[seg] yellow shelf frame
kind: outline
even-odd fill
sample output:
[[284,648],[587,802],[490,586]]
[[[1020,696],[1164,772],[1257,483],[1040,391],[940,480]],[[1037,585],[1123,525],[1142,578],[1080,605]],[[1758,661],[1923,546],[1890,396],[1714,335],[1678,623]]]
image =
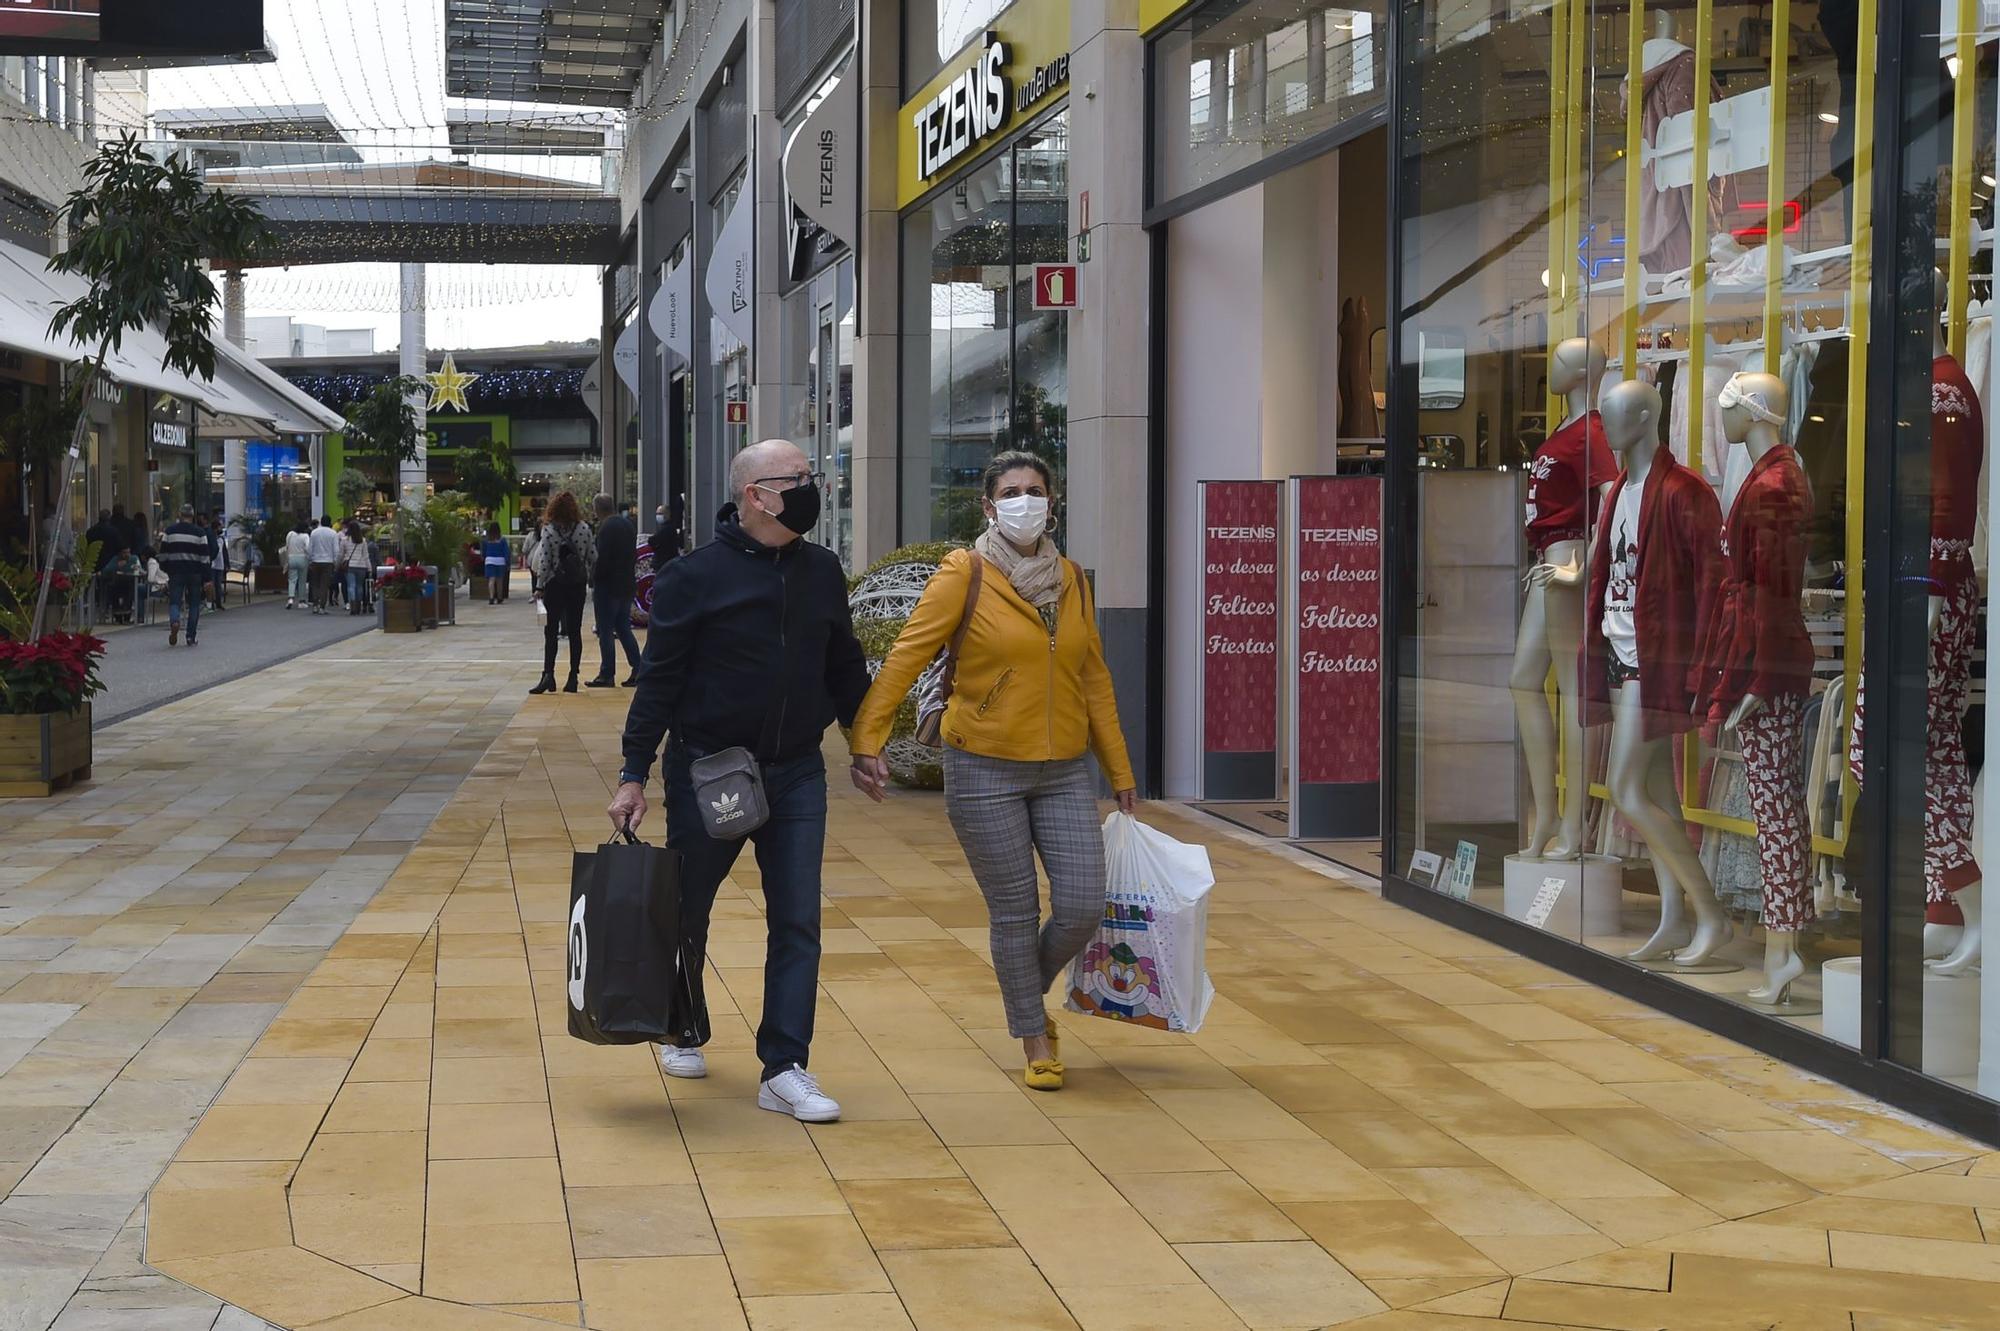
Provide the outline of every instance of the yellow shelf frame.
[[[1551,6],[1549,351],[1577,330],[1578,193],[1583,181],[1583,125],[1591,108],[1578,105],[1588,12],[1583,0],[1558,0]],[[1872,196],[1877,0],[1859,0],[1852,181],[1849,190],[1852,250],[1848,304],[1850,338],[1845,461],[1849,481],[1864,475],[1866,460],[1866,388],[1873,233]],[[1699,186],[1690,211],[1689,391],[1700,391],[1707,370],[1710,225],[1709,199],[1714,33],[1713,0],[1695,5],[1695,87],[1692,178]],[[1962,354],[1969,252],[1970,194],[1977,0],[1955,0],[1960,15],[1957,45],[1961,74],[1955,91],[1952,198],[1952,342],[1954,354]],[[1626,228],[1620,333],[1625,371],[1635,367],[1643,312],[1638,267],[1642,136],[1636,107],[1643,86],[1644,0],[1631,0],[1627,24],[1629,102],[1624,147]],[[1767,245],[1784,245],[1786,146],[1790,69],[1790,0],[1774,0],[1772,14],[1771,104],[1765,223]],[[1860,487],[1849,483],[1844,538],[1849,591],[1844,606],[1842,737],[1851,735],[1857,702],[1864,610],[1858,579],[1863,562],[1864,516]],[[1698,787],[1701,747],[1693,733],[1683,739],[1683,819],[1692,824],[1754,838],[1755,823],[1686,804],[1685,793]],[[1767,263],[1762,306],[1764,372],[1777,374],[1782,358],[1783,274],[1778,265]],[[1840,759],[1843,832],[1851,830],[1860,792],[1843,755]],[[1700,472],[1704,455],[1704,412],[1688,413],[1688,465]],[[1848,838],[1813,837],[1816,852],[1845,857]],[[1551,431],[1567,406],[1549,392]],[[1590,796],[1608,801],[1610,792],[1600,783],[1589,785]]]

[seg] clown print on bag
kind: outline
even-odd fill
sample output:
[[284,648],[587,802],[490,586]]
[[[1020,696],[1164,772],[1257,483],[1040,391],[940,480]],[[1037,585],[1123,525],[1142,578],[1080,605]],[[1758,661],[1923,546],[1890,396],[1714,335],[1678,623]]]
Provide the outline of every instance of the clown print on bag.
[[1151,912],[1143,907],[1124,907],[1108,904],[1102,929],[1078,961],[1071,997],[1079,1010],[1161,1030],[1170,1029],[1170,1006],[1162,992],[1159,968],[1153,956],[1141,950],[1147,947],[1146,929],[1151,925]]

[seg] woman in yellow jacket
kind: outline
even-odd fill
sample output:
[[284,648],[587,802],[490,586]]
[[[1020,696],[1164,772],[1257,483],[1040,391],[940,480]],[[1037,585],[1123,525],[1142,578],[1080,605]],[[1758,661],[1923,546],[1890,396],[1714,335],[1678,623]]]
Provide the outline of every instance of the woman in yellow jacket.
[[[1133,810],[1137,794],[1088,585],[1046,534],[1053,487],[1047,464],[1031,453],[1007,452],[996,457],[983,474],[983,507],[990,524],[971,549],[948,554],[891,651],[858,714],[851,736],[855,785],[880,801],[888,774],[881,754],[898,706],[965,617],[974,560],[982,561],[980,589],[960,651],[953,694],[942,720],[947,812],[989,908],[991,949],[1011,1035],[1023,1040],[1029,1087],[1058,1090],[1064,1073],[1043,996],[1101,923],[1106,894],[1104,852],[1086,749],[1095,753],[1125,812]],[[1040,920],[1036,853],[1050,877],[1050,918]]]

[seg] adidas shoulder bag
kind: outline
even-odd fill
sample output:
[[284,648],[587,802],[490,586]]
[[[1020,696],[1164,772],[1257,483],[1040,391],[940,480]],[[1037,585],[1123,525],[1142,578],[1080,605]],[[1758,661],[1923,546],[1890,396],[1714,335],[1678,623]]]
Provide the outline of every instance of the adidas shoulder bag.
[[691,762],[689,775],[705,833],[715,840],[738,840],[759,829],[769,818],[769,808],[759,762],[747,748],[737,746]]

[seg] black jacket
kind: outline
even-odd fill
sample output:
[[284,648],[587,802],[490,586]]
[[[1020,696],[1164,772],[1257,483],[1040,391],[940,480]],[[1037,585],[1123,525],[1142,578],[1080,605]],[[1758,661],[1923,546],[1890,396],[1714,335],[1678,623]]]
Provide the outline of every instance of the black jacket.
[[597,530],[594,588],[597,598],[608,601],[631,600],[636,589],[637,530],[633,522],[621,513],[602,520]]
[[863,651],[854,634],[843,571],[834,553],[802,539],[776,550],[761,545],[732,522],[719,528],[712,542],[665,566],[654,586],[648,643],[623,737],[624,771],[642,778],[649,772],[666,734],[705,753],[742,745],[770,763],[794,760],[818,751],[829,723],[850,724],[871,682]]

